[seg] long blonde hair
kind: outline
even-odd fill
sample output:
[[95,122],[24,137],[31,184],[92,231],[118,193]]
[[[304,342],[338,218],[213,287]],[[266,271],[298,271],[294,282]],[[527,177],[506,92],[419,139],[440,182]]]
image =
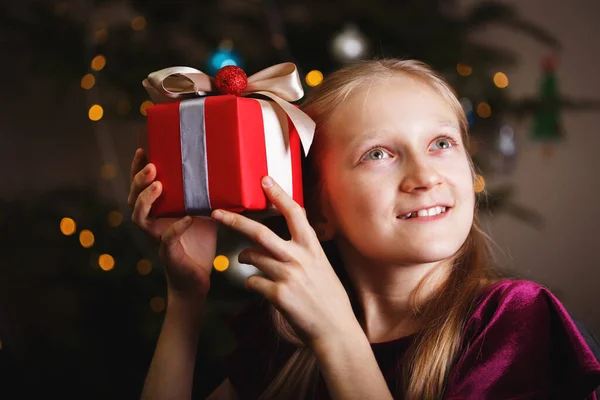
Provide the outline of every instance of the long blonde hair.
[[[442,397],[449,372],[460,351],[462,332],[477,297],[482,289],[502,277],[494,267],[489,237],[481,230],[476,213],[466,242],[452,258],[452,267],[447,279],[432,296],[420,304],[416,302],[417,294],[427,278],[422,280],[412,295],[414,314],[421,327],[405,357],[402,387],[395,389],[402,391],[405,399],[438,399]],[[425,64],[414,60],[383,59],[358,62],[333,73],[319,86],[313,90],[302,105],[302,109],[316,121],[315,139],[303,170],[306,208],[309,219],[317,214],[323,185],[319,175],[319,160],[325,146],[323,140],[327,132],[327,122],[337,106],[360,88],[385,80],[396,74],[402,74],[418,80],[430,86],[450,105],[458,118],[464,143],[468,147],[468,126],[465,114],[451,87]],[[270,306],[273,323],[280,338],[296,346],[296,351],[261,395],[260,399],[308,399],[316,387],[319,375],[318,365],[312,351],[303,344],[287,321],[274,307]],[[332,261],[333,266],[345,287],[353,305],[357,301],[342,265]],[[477,175],[472,160],[468,156],[474,181]]]

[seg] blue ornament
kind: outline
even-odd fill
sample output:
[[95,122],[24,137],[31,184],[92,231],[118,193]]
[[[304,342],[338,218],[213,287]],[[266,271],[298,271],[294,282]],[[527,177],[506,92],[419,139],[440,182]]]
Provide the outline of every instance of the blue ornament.
[[242,67],[242,61],[241,57],[239,53],[233,50],[223,49],[219,49],[208,59],[208,73],[211,75],[215,75],[218,70],[225,66],[232,65]]

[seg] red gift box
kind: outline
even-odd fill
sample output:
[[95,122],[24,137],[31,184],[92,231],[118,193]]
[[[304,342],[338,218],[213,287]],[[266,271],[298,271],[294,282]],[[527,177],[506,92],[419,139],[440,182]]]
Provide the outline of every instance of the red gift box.
[[148,148],[148,160],[156,165],[157,179],[163,184],[163,191],[152,207],[152,214],[157,217],[192,215],[208,215],[212,209],[220,208],[236,212],[265,210],[269,206],[260,183],[262,176],[271,175],[295,201],[303,206],[301,162],[301,146],[298,132],[286,113],[275,101],[229,95],[204,97],[158,104],[147,108]]

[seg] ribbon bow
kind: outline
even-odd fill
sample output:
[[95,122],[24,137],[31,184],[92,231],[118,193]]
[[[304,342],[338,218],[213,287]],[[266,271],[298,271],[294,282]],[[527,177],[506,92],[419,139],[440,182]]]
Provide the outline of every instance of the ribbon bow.
[[[289,62],[274,65],[258,72],[248,77],[248,84],[242,96],[258,94],[265,96],[273,100],[290,118],[298,133],[306,156],[314,139],[315,122],[305,113],[290,103],[299,100],[304,94],[299,75],[295,64]],[[178,66],[163,69],[150,73],[142,83],[149,94],[154,103],[159,103],[182,100],[188,98],[205,96],[215,94],[213,78],[199,70],[190,67]]]

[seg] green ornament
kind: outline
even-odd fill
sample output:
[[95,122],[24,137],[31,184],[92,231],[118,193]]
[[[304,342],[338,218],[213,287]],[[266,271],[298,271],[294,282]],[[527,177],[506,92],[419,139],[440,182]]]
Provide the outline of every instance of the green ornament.
[[535,115],[532,136],[532,140],[547,142],[557,142],[563,138],[560,121],[559,94],[557,80],[555,73],[556,62],[554,56],[549,56],[542,63],[544,71],[540,83],[540,92],[539,105]]

